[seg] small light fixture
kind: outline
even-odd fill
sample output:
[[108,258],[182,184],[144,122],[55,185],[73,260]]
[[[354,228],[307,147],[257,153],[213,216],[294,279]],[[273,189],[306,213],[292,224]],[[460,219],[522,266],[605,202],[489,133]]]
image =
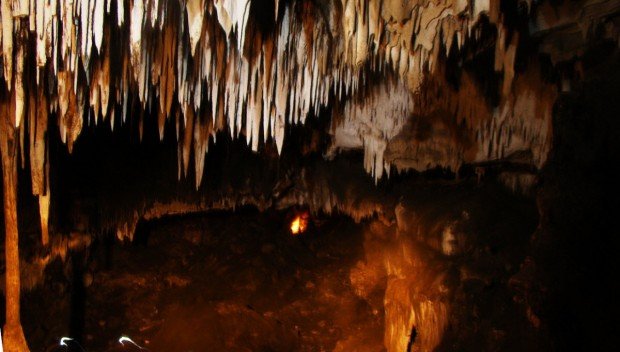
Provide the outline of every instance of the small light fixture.
[[303,213],[295,216],[295,217],[291,223],[290,228],[292,234],[294,235],[298,235],[306,231],[308,223],[308,217],[309,217],[307,213]]

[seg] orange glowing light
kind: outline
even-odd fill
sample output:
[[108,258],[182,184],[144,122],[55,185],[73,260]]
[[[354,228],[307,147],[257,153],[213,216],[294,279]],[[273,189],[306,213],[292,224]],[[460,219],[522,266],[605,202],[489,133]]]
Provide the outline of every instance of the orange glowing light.
[[302,233],[306,230],[307,226],[307,216],[308,215],[305,214],[301,215],[297,215],[290,225],[290,230],[293,235],[297,235]]

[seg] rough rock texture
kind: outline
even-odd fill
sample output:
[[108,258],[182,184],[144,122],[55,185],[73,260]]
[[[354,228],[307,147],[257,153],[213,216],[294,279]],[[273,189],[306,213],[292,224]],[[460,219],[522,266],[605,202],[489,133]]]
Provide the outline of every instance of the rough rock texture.
[[[195,349],[207,346],[219,351],[241,349],[364,351],[425,351],[436,349],[463,350],[477,347],[480,341],[490,349],[512,350],[535,349],[535,341],[545,339],[527,319],[525,309],[513,300],[508,278],[518,271],[537,219],[533,202],[511,194],[500,186],[483,186],[457,184],[421,183],[416,187],[401,187],[399,194],[404,195],[392,220],[376,218],[356,224],[346,216],[311,216],[309,231],[300,236],[291,236],[287,227],[295,212],[243,210],[237,213],[217,212],[139,222],[132,244],[118,242],[112,234],[97,239],[88,250],[75,250],[64,261],[59,258],[50,262],[46,282],[27,294],[25,304],[25,327],[36,348],[57,344],[56,336],[68,334],[82,340],[89,350],[107,350],[115,347],[118,336],[124,334],[153,350]],[[63,318],[75,304],[84,306],[85,316],[75,310],[73,315]],[[47,295],[57,304],[43,306],[41,297]]]
[[[134,245],[123,245],[112,238],[98,241],[88,251],[76,251],[66,262],[54,261],[50,266],[46,283],[25,297],[30,307],[25,313],[27,330],[37,351],[59,344],[56,335],[70,334],[79,339],[88,350],[110,351],[119,346],[117,340],[120,335],[130,336],[134,341],[154,351],[192,350],[233,351],[250,350],[301,351],[378,351],[382,349],[383,314],[381,309],[375,309],[355,293],[348,280],[349,268],[363,257],[361,226],[346,217],[314,218],[308,232],[298,237],[290,236],[287,224],[291,217],[284,212],[259,212],[246,210],[235,214],[222,212],[196,216],[174,217],[140,224]],[[65,312],[77,301],[84,305],[88,314],[81,316],[77,314],[64,319]],[[41,298],[50,294],[56,304],[43,306]],[[84,296],[76,294],[80,285]]]
[[[619,10],[613,1],[561,5],[554,15],[548,2],[538,6],[501,5],[492,1],[301,1],[287,2],[139,0],[132,2],[116,0],[41,1],[2,3],[2,54],[4,94],[15,92],[14,126],[18,127],[27,120],[30,130],[30,149],[37,152],[32,167],[33,193],[45,195],[45,138],[47,115],[54,115],[63,141],[71,148],[84,126],[108,120],[111,128],[130,119],[142,126],[144,118],[157,118],[161,139],[166,121],[174,118],[179,146],[179,175],[186,174],[191,148],[196,168],[196,184],[199,188],[208,141],[219,130],[227,129],[232,136],[242,135],[254,151],[271,137],[280,153],[287,125],[301,123],[325,107],[345,117],[334,126],[334,148],[364,148],[367,170],[379,179],[390,165],[421,170],[438,165],[455,169],[463,163],[500,159],[523,149],[532,152],[532,165],[541,166],[549,150],[550,116],[555,90],[536,75],[536,66],[514,69],[520,42],[531,40],[513,18],[520,16],[532,20],[535,35],[556,36],[569,25],[590,29],[611,17]],[[460,65],[489,53],[490,60],[477,69],[502,78],[479,81],[463,75],[454,92],[435,97],[438,105],[430,107],[424,81],[435,78],[443,90],[449,86],[443,77],[444,65]],[[392,145],[392,157],[383,157],[391,142],[407,123],[412,146]],[[542,49],[558,61],[557,41],[545,39]],[[610,38],[618,38],[615,23],[606,21]],[[489,101],[484,90],[495,89],[496,101]],[[563,49],[563,53],[579,54],[579,48]],[[457,133],[456,126],[467,126]]]

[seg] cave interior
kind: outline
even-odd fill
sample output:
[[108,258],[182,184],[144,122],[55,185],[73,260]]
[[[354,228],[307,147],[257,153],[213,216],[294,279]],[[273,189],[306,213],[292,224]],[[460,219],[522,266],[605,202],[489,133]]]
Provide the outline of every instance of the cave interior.
[[0,274],[0,352],[60,351],[277,351],[394,352],[455,351],[611,351],[618,345],[620,306],[617,297],[619,235],[613,235],[617,220],[620,137],[620,0],[0,0],[0,145],[4,212],[0,212]]

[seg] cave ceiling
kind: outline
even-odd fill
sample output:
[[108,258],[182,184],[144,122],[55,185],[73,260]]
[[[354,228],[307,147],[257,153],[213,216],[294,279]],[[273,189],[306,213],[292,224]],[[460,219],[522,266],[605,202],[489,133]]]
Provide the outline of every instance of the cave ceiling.
[[200,186],[210,139],[223,130],[235,138],[243,137],[253,152],[263,143],[274,143],[280,154],[288,127],[323,114],[329,115],[331,143],[324,153],[327,159],[344,150],[364,150],[364,169],[378,180],[392,169],[421,171],[438,166],[456,170],[462,165],[514,158],[539,169],[547,158],[552,138],[552,107],[559,90],[570,89],[570,80],[560,74],[548,74],[557,64],[577,57],[594,28],[603,23],[617,42],[617,30],[613,18],[620,9],[619,1],[577,1],[571,2],[432,0],[335,0],[296,1],[114,0],[12,0],[2,1],[1,52],[2,112],[19,135],[21,150],[29,154],[33,194],[46,195],[47,139],[48,120],[57,125],[60,136],[70,151],[86,125],[99,124],[117,125],[135,121],[142,139],[144,118],[157,120],[161,140],[167,120],[175,125],[179,151],[179,175],[188,174],[190,161],[194,164],[196,188]]

